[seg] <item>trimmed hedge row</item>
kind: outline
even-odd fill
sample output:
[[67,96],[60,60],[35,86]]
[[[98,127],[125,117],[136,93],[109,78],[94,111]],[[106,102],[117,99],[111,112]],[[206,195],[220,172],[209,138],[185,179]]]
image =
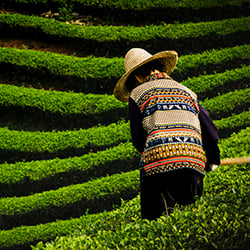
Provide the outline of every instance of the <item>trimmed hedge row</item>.
[[107,126],[99,126],[90,128],[85,130],[81,129],[76,131],[46,132],[38,132],[16,131],[5,128],[0,128],[0,138],[1,142],[0,151],[0,163],[5,161],[12,162],[25,159],[27,160],[50,159],[56,157],[66,158],[72,156],[79,156],[89,152],[96,152],[119,144],[120,143],[130,141],[130,133],[128,124],[123,121],[121,121],[116,124],[111,124]]
[[187,80],[181,82],[182,84],[195,91],[195,92],[201,101],[206,98],[210,98],[224,93],[232,91],[236,89],[242,89],[247,88],[249,83],[250,77],[250,66],[243,66],[242,68],[238,68],[233,70],[226,70],[226,72],[209,75],[207,75],[191,78]]
[[[35,244],[39,241],[45,241],[54,239],[59,236],[66,235],[70,233],[75,233],[75,231],[84,228],[91,228],[95,230],[100,226],[109,225],[115,221],[114,226],[126,221],[131,221],[131,218],[135,218],[139,213],[139,196],[127,202],[122,201],[122,204],[120,208],[110,211],[106,211],[96,214],[87,214],[82,216],[78,218],[73,218],[66,220],[58,220],[54,222],[32,226],[22,226],[8,230],[0,230],[0,244],[1,248],[6,249],[17,249],[18,246],[22,249],[29,248],[31,244]],[[133,207],[135,209],[130,209]]]
[[93,94],[71,93],[56,91],[50,91],[40,90],[32,88],[18,87],[10,85],[0,84],[0,111],[2,115],[7,114],[8,118],[12,117],[17,120],[18,124],[21,121],[27,122],[27,120],[33,119],[33,124],[37,124],[41,122],[45,123],[47,128],[51,129],[59,127],[59,129],[64,127],[65,125],[72,129],[75,128],[87,128],[99,124],[106,125],[121,119],[123,117],[127,118],[127,104],[116,100],[113,96],[105,94],[103,95]]
[[[109,149],[95,153],[90,153],[86,155],[66,159],[57,159],[27,162],[17,162],[14,164],[0,164],[0,197],[13,196],[19,196],[51,189],[55,189],[59,187],[82,182],[108,174],[112,174],[131,170],[139,161],[139,155],[131,143],[125,143]],[[34,133],[20,132],[15,135],[10,131],[3,129],[2,132],[1,141],[7,140],[4,136],[10,134],[7,139],[14,138],[15,144],[10,148],[17,146],[14,151],[19,152],[25,159],[25,153],[35,150],[47,155],[49,150],[58,157],[58,151],[63,151],[71,141],[71,146],[68,154],[76,155],[71,153],[79,150],[75,149],[83,147],[86,153],[101,144],[107,148],[119,143],[130,140],[129,124],[123,122],[118,124],[112,124],[106,129],[101,127],[93,128],[83,131],[40,133]],[[234,132],[250,126],[250,109],[240,114],[214,121],[217,127],[220,138],[229,136]],[[24,145],[23,142],[28,142],[28,145]],[[32,149],[26,148],[31,145]],[[63,153],[65,158],[67,154]],[[8,159],[3,156],[2,159]],[[20,142],[17,141],[19,136]],[[25,137],[25,134],[30,137]],[[87,151],[86,146],[89,147]]]
[[[103,55],[111,57],[116,56],[123,56],[125,51],[129,50],[132,47],[139,47],[146,48],[153,53],[166,49],[166,43],[169,48],[176,50],[181,54],[203,51],[209,49],[227,47],[248,43],[249,23],[250,17],[232,18],[216,21],[193,23],[154,25],[150,25],[142,27],[126,26],[84,26],[70,25],[54,20],[31,16],[25,16],[17,14],[0,14],[0,21],[1,33],[3,37],[10,37],[11,33],[14,37],[23,36],[48,42],[52,41],[69,44],[71,48],[76,48],[80,51],[83,51],[90,55],[95,54]],[[240,35],[241,39],[237,39]]]
[[[47,132],[35,132],[15,131],[4,128],[0,128],[0,139],[1,143],[0,150],[0,157],[2,164],[4,161],[11,162],[29,160],[50,159],[54,157],[66,158],[72,156],[80,156],[83,154],[90,152],[94,152],[118,145],[119,143],[128,142],[131,138],[130,133],[129,122],[121,121],[116,124],[111,124],[107,126],[102,126],[94,127],[84,130],[81,129],[77,131]],[[227,137],[231,134],[250,125],[250,110],[237,114],[235,114],[226,118],[214,121],[218,129],[219,137],[222,138]],[[7,167],[11,169],[11,167],[0,166],[2,169],[3,167],[5,174],[1,175],[6,176]],[[34,168],[36,164],[32,162],[31,166]],[[17,164],[19,169],[22,165],[22,163]],[[58,158],[55,162],[59,162]],[[30,163],[23,163],[24,165],[28,164]],[[4,178],[4,182],[8,179]],[[50,162],[54,165],[53,161]]]
[[[246,127],[248,128],[242,130],[238,133],[234,133],[228,138],[222,139],[219,144],[221,159],[227,158],[244,157],[245,157],[250,155],[250,146],[249,141],[250,131],[250,127]],[[249,164],[246,165],[249,167]]]
[[[33,226],[23,226],[7,230],[0,231],[0,246],[4,248],[11,247],[14,249],[18,246],[24,248],[41,240],[45,242],[51,240],[60,235],[72,234],[75,230],[79,231],[81,228],[81,234],[92,235],[96,235],[98,230],[110,230],[115,231],[121,228],[121,225],[125,225],[129,222],[134,223],[140,216],[139,195],[137,198],[124,205],[120,209],[102,213],[95,215],[89,215],[63,221],[59,221]],[[220,194],[227,191],[231,197],[233,194],[231,190],[237,191],[239,189],[235,187],[235,182],[243,184],[242,189],[247,188],[245,180],[241,181],[248,173],[247,171],[243,171],[245,168],[241,166],[227,166],[221,166],[214,172],[208,173],[205,178],[204,189],[205,193],[200,201],[205,201],[210,202],[212,198],[222,202]],[[242,130],[237,134],[235,132],[230,138],[221,140],[220,145],[221,152],[224,158],[249,155],[250,151],[247,147],[250,130],[249,128]],[[208,203],[203,206],[199,206],[203,212],[211,209]],[[59,239],[53,244],[53,250],[60,241],[66,241],[69,236],[65,238]],[[175,219],[177,211],[185,211],[190,209],[190,207],[184,207],[180,210],[177,208],[174,213]],[[238,219],[237,215],[240,210],[236,209],[234,212],[234,218]],[[236,198],[229,207],[232,207],[233,204],[239,204]],[[180,220],[178,219],[173,223],[171,222],[171,225],[176,225],[176,222]],[[193,219],[186,223],[193,223]],[[240,175],[235,179],[235,174]],[[205,219],[201,216],[203,223]],[[228,188],[225,188],[225,181]],[[228,225],[225,223],[225,230]],[[173,219],[173,216],[170,216],[171,220]],[[234,151],[237,147],[238,151]],[[211,211],[215,211],[214,207]],[[41,247],[41,242],[38,246]],[[231,155],[233,151],[235,154]],[[242,191],[241,193],[248,193]]]
[[8,9],[9,8],[31,14],[41,14],[42,11],[48,11],[48,9],[60,13],[59,19],[64,20],[73,19],[72,11],[76,11],[86,15],[96,16],[109,22],[112,23],[113,20],[129,23],[142,24],[155,22],[159,23],[163,21],[167,22],[180,21],[186,21],[220,19],[229,17],[247,15],[248,5],[248,0],[236,1],[225,0],[221,1],[192,1],[192,2],[184,0],[174,1],[124,1],[88,1],[84,0],[54,1],[56,0],[49,1],[45,0],[29,1],[2,0],[3,6]]
[[72,185],[54,190],[47,191],[27,196],[8,198],[0,198],[0,229],[9,229],[23,225],[32,225],[54,221],[58,219],[64,219],[72,217],[79,217],[87,211],[91,213],[97,213],[106,210],[111,210],[113,206],[119,204],[122,199],[131,199],[137,195],[139,191],[139,171],[134,171],[103,177],[81,184]]
[[[125,2],[121,0],[116,1],[112,0],[105,0],[101,1],[97,0],[71,0],[67,1],[57,0],[35,0],[36,4],[40,5],[41,4],[46,6],[46,7],[51,5],[49,4],[56,5],[59,7],[68,7],[68,4],[76,5],[80,5],[84,8],[90,6],[102,8],[106,8],[125,9],[133,10],[135,9],[139,11],[146,9],[151,9],[159,6],[159,5],[163,8],[172,8],[176,9],[180,8],[184,8],[186,7],[196,9],[214,7],[222,7],[226,5],[230,5],[237,6],[242,4],[246,2],[247,3],[250,1],[246,0],[241,0],[240,3],[238,1],[226,0],[216,2],[204,0],[196,0],[191,2],[187,0],[168,1],[160,0],[156,2],[148,0],[140,1],[142,0],[127,1]],[[32,5],[34,2],[34,0],[7,0],[12,4],[17,2],[21,5]],[[4,4],[5,0],[3,0]]]
[[25,162],[17,162],[14,164],[0,164],[0,197],[15,196],[22,196],[40,192],[47,190],[57,189],[57,188],[73,184],[86,182],[92,179],[98,178],[103,176],[115,174],[136,169],[139,161],[139,154],[130,142],[124,144],[120,143],[118,146],[95,153],[89,153],[82,156],[64,159],[56,159],[39,161]]
[[219,95],[211,99],[206,99],[200,103],[208,112],[210,115],[212,119],[221,119],[229,116],[233,114],[239,114],[249,109],[250,105],[250,88],[245,88],[247,89],[234,90],[236,91],[231,92],[221,95]]
[[233,114],[233,115],[226,118],[223,118],[219,120],[214,120],[214,122],[218,129],[219,138],[224,138],[229,136],[234,132],[236,132],[247,127],[250,127],[250,109],[239,114]]
[[[4,198],[0,199],[0,227],[3,229],[8,229],[25,224],[30,225],[52,221],[56,219],[65,219],[69,217],[76,217],[82,215],[85,210],[89,209],[90,213],[100,212],[102,210],[107,209],[111,209],[114,204],[119,203],[121,198],[126,199],[131,198],[137,194],[139,190],[139,174],[137,170],[129,172],[100,178],[82,184],[72,185],[53,190],[22,197]],[[249,137],[250,128],[248,128],[237,134],[233,134],[228,140],[221,140],[220,145],[222,158],[225,158],[228,154],[231,158],[235,155],[240,156],[244,156],[249,153],[248,137]],[[235,150],[235,143],[236,143],[239,142],[240,146]],[[236,151],[235,153],[230,152],[230,148]]]
[[[126,40],[133,42],[140,41],[140,42],[158,38],[179,39],[190,37],[199,37],[213,34],[222,35],[232,34],[238,31],[249,31],[249,17],[233,18],[225,19],[218,21],[192,23],[156,25],[151,25],[143,27],[125,26],[89,26],[85,27],[70,25],[51,19],[45,19],[41,17],[21,15],[19,14],[0,14],[0,23],[3,28],[8,27],[13,29],[16,25],[19,29],[24,28],[26,30],[30,29],[34,32],[36,30],[44,32],[44,34],[51,36],[56,36],[59,38],[67,37],[72,39],[76,38],[85,39],[93,41],[105,42],[110,41],[117,42]],[[197,31],[194,34],[193,30]]]
[[[82,227],[80,232],[63,237],[57,238],[55,242],[44,244],[41,242],[32,248],[37,250],[48,249],[125,249],[193,249],[194,247],[198,249],[224,249],[228,248],[243,249],[247,249],[249,244],[248,231],[249,233],[249,206],[250,202],[249,187],[249,168],[245,165],[240,165],[233,168],[230,166],[226,166],[211,173],[205,183],[205,194],[192,205],[184,207],[180,206],[176,207],[172,215],[168,216],[162,216],[155,221],[141,220],[138,215],[134,217],[134,221],[116,224],[117,218],[113,220],[114,224],[109,221],[98,226],[97,228]],[[122,213],[120,219],[124,219]],[[131,210],[135,207],[134,205]]]
[[[76,115],[87,116],[89,120],[93,119],[100,122],[105,119],[104,113],[112,112],[113,117],[115,114],[114,110],[127,108],[127,103],[121,102],[115,99],[113,95],[104,95],[75,93],[68,93],[64,92],[39,90],[32,88],[19,87],[10,85],[0,84],[0,107],[6,109],[13,107],[23,109],[27,108],[36,112],[39,110],[46,113],[64,116]],[[197,93],[203,99],[208,92],[207,97],[216,95],[220,89],[222,93],[228,90],[236,88],[233,84],[241,82],[240,85],[241,88],[247,87],[247,81],[249,78],[250,73],[249,66],[229,71],[219,74],[207,76],[202,76],[181,82]],[[223,84],[226,85],[225,90],[222,89]],[[118,114],[117,118],[122,116]],[[226,86],[230,84],[234,86]],[[246,90],[238,90],[241,91],[248,91]],[[86,121],[87,124],[90,121]]]
[[[14,81],[18,80],[19,84],[22,82],[27,82],[47,88],[58,88],[66,90],[73,90],[78,92],[93,93],[112,93],[114,85],[121,75],[125,73],[123,64],[124,58],[96,58],[92,57],[80,58],[73,56],[60,55],[52,53],[29,50],[24,50],[9,48],[0,48],[0,59],[1,71],[0,69],[1,78],[5,78]],[[181,56],[178,61],[177,67],[172,74],[172,77],[178,81],[182,81],[187,78],[216,72],[223,72],[227,69],[231,69],[239,67],[243,64],[248,64],[250,59],[250,45],[244,45],[231,48],[207,51],[200,54]]]

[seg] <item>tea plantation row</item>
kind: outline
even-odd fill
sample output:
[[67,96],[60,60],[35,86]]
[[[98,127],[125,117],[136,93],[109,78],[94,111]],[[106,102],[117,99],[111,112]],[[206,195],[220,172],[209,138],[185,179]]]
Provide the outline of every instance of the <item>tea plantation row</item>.
[[[97,58],[91,57],[81,58],[74,56],[69,56],[51,53],[42,52],[30,50],[19,50],[11,48],[0,48],[0,72],[1,78],[13,81],[17,84],[21,84],[25,82],[33,83],[36,88],[38,86],[46,88],[57,88],[67,90],[81,91],[87,93],[107,93],[112,94],[114,82],[118,79],[121,73],[124,73],[123,58]],[[250,55],[249,45],[242,45],[224,49],[208,51],[198,54],[180,56],[177,68],[173,73],[173,78],[182,81],[190,77],[198,76],[201,74],[210,74],[223,72],[227,69],[234,69],[249,63]],[[236,81],[243,72],[236,72],[234,77]],[[203,82],[203,87],[206,88]],[[243,74],[245,74],[246,69]]]
[[67,1],[57,0],[50,1],[46,0],[36,0],[35,2],[31,0],[2,0],[2,4],[6,9],[11,8],[18,12],[23,12],[31,14],[40,14],[45,11],[52,10],[52,13],[59,12],[59,20],[65,20],[73,18],[72,12],[76,11],[87,16],[104,19],[105,21],[110,23],[115,20],[116,22],[125,23],[143,24],[155,22],[156,23],[160,23],[164,21],[169,22],[173,22],[178,20],[183,22],[192,21],[210,20],[230,17],[235,16],[248,15],[249,5],[248,6],[249,0],[234,1],[230,0],[214,1],[209,1],[205,0],[199,1],[191,1],[183,0],[167,1],[163,0],[153,1],[144,0],[124,1],[123,0],[117,1],[106,1],[70,0]]
[[147,48],[154,53],[165,49],[167,43],[168,47],[175,50],[182,54],[195,53],[210,49],[230,47],[244,44],[248,42],[249,24],[249,17],[230,18],[217,21],[213,21],[193,23],[194,22],[172,24],[150,25],[141,27],[129,26],[115,26],[111,25],[97,26],[92,25],[83,27],[75,25],[70,25],[51,19],[46,19],[34,16],[25,16],[18,14],[0,14],[0,20],[1,34],[3,38],[11,36],[20,37],[24,36],[28,38],[49,43],[60,43],[69,48],[84,52],[87,55],[94,55],[112,57],[123,56],[125,51],[132,47],[140,47]]
[[[89,208],[95,206],[96,202],[92,202],[91,206],[91,195],[96,192],[95,197],[109,195],[109,199],[112,199],[112,190],[119,189],[118,194],[124,194],[133,189],[137,194],[139,186],[137,169],[136,171],[106,177],[82,184],[75,185],[53,191],[45,192],[41,195],[35,194],[35,195],[19,198],[6,198],[1,200],[1,206],[2,222],[6,221],[5,227],[16,221],[11,217],[19,213],[19,218],[25,218],[25,216],[32,216],[32,221],[27,219],[26,224],[33,222],[35,218],[45,220],[49,217],[61,214],[61,213],[55,213],[55,206],[60,207],[60,199],[70,202],[74,199],[79,199],[84,196],[86,197],[85,203],[89,200]],[[16,244],[29,244],[38,240],[47,240],[52,239],[57,235],[67,234],[77,229],[81,228],[83,232],[95,237],[97,231],[102,230],[111,230],[111,226],[113,227],[112,231],[118,228],[122,231],[123,227],[119,228],[120,223],[130,222],[131,223],[136,219],[140,225],[145,223],[139,220],[139,206],[137,199],[135,208],[134,201],[125,206],[125,210],[122,208],[112,212],[103,212],[98,215],[87,215],[80,218],[32,226],[23,226],[15,228],[11,230],[3,230],[0,232],[1,246],[13,246]],[[202,207],[203,213],[209,212],[202,204],[204,201],[210,207],[211,199],[220,200],[220,196],[231,196],[235,192],[243,194],[247,187],[247,176],[250,170],[245,166],[241,166],[237,168],[236,166],[221,167],[214,172],[207,174],[205,181],[205,190],[204,199],[197,203]],[[220,145],[221,154],[222,158],[245,156],[249,155],[248,137],[250,132],[249,128],[239,132],[238,134],[234,134],[228,139],[221,140]],[[46,206],[47,216],[39,218],[38,214],[39,210],[36,210],[36,217],[31,209],[32,205],[42,210],[42,206]],[[186,209],[190,211],[192,216],[196,213],[197,205]],[[238,214],[237,208],[232,203],[232,212]],[[62,213],[66,213],[69,210],[65,203]],[[43,202],[43,198],[48,197],[53,195],[53,199],[48,199],[47,202]],[[226,229],[230,223],[220,225],[221,229]],[[239,199],[238,205],[241,205],[239,196],[235,196],[235,199]],[[109,201],[106,199],[101,202],[106,205]],[[176,213],[180,212],[183,213],[183,209],[181,210],[175,209]],[[246,222],[242,221],[242,227],[247,226]],[[206,200],[206,196],[209,192],[210,199]],[[132,223],[130,230],[136,229]],[[203,218],[203,223],[209,223],[206,219]],[[180,226],[182,220],[176,220]],[[214,217],[217,224],[219,218]],[[235,143],[240,146],[235,149]],[[172,227],[177,223],[171,224],[168,225]],[[24,204],[29,201],[29,206]],[[200,241],[198,235],[196,241]],[[88,192],[83,192],[88,188]],[[57,192],[59,196],[54,196]],[[225,184],[230,187],[226,188]],[[244,197],[248,194],[244,193]],[[67,237],[64,241],[68,241]],[[116,222],[113,220],[120,220]]]
[[[10,130],[6,128],[0,128],[0,133],[1,143],[0,150],[1,162],[10,162],[26,160],[45,159],[49,159],[55,157],[65,158],[71,156],[80,155],[89,151],[95,152],[118,144],[130,140],[129,129],[129,124],[122,122],[118,122],[118,124],[111,124],[107,126],[92,127],[91,129],[66,132],[38,132],[18,131]],[[225,117],[222,121],[215,121],[219,131],[219,135],[221,138],[229,135],[231,131],[236,131],[249,125],[249,113],[250,103],[249,99],[250,91],[248,87],[247,89],[236,90],[214,98],[208,99],[203,102],[200,102],[209,112],[214,119],[219,119]]]
[[[247,248],[249,230],[249,164],[221,166],[215,171],[206,173],[203,196],[190,206],[185,207],[177,206],[171,216],[164,216],[153,222],[140,219],[138,153],[132,145],[130,137],[127,104],[117,101],[112,94],[115,83],[124,72],[124,54],[132,47],[143,47],[151,53],[172,49],[179,52],[179,60],[172,77],[190,88],[198,94],[201,104],[206,108],[218,127],[221,158],[244,157],[250,155],[249,139],[250,133],[249,125],[250,121],[249,62],[250,53],[249,40],[249,0],[191,1],[182,0],[174,1],[136,1],[40,0],[34,1],[26,0],[4,1],[0,4],[5,8],[11,5],[14,13],[3,10],[0,14],[1,44],[10,47],[12,41],[23,43],[23,49],[7,48],[0,47],[0,235],[0,249],[30,249],[32,244],[34,249],[203,249]],[[33,16],[50,9],[60,13],[59,20],[70,17],[72,12],[76,11],[95,24],[76,25],[48,18]],[[40,46],[57,46],[65,49],[66,55],[32,50],[29,41]],[[123,25],[116,26],[114,20]]]

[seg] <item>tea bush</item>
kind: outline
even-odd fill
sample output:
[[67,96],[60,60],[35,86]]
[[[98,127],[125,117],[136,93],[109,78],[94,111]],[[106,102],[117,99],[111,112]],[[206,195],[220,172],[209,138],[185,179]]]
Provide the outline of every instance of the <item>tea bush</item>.
[[[197,198],[195,203],[186,207],[177,205],[170,216],[164,215],[154,221],[140,220],[139,166],[140,155],[132,145],[130,137],[127,104],[117,101],[112,94],[115,83],[125,73],[123,55],[132,47],[146,48],[151,54],[164,50],[176,50],[180,56],[172,77],[190,88],[198,94],[201,105],[207,110],[217,126],[220,138],[219,145],[222,159],[234,157],[249,157],[250,94],[248,85],[249,77],[249,0],[193,1],[132,1],[40,0],[32,1],[28,0],[8,1],[3,0],[1,4],[0,23],[1,34],[0,51],[0,242],[1,249],[200,249],[247,249],[249,242],[249,164],[219,166],[215,171],[206,173],[204,180],[204,191],[201,198]],[[53,16],[58,11],[57,20],[37,16],[50,9]],[[41,52],[36,49],[55,52]],[[69,23],[62,19],[72,19]]]

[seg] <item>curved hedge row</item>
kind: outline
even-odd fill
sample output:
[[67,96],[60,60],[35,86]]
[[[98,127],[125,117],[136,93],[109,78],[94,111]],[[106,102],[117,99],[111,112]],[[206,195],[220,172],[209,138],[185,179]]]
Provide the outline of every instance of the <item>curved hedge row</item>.
[[[32,226],[23,226],[14,228],[10,230],[4,230],[0,231],[0,244],[3,248],[10,247],[21,246],[26,247],[41,240],[46,241],[52,240],[57,236],[69,234],[78,229],[82,229],[80,233],[95,236],[99,230],[117,230],[121,228],[121,223],[124,225],[131,221],[134,225],[134,219],[138,220],[140,211],[139,206],[139,196],[137,199],[131,201],[115,211],[101,213],[94,215],[86,215],[74,219],[54,222]],[[242,170],[245,170],[244,166],[220,166],[215,172],[211,172],[206,175],[204,186],[205,190],[204,197],[199,202],[206,202],[206,205],[201,207],[202,212],[209,211],[212,199],[217,199],[221,202],[220,195],[226,191],[231,196],[233,195],[232,188],[238,193],[239,188],[247,188],[244,177],[248,176],[248,172]],[[233,134],[230,138],[221,140],[219,145],[223,158],[247,156],[250,152],[249,145],[247,148],[250,129],[248,128]],[[66,242],[69,237],[60,239],[60,241]],[[241,183],[242,186],[236,188],[235,183]],[[177,219],[175,222],[171,222],[171,226],[176,225]],[[189,207],[180,209],[182,211],[188,209],[189,211]],[[239,210],[235,210],[234,215],[238,214]],[[235,151],[235,144],[237,144],[238,150]],[[174,213],[178,213],[179,209],[177,208]],[[233,204],[236,204],[234,200],[229,207]],[[59,244],[58,240],[53,244]],[[171,220],[176,217],[170,216]],[[225,223],[225,230],[228,225]],[[203,221],[203,223],[205,218],[201,217]],[[224,188],[226,184],[228,188]],[[243,190],[240,194],[244,194]],[[237,178],[234,177],[238,174]],[[239,173],[243,173],[240,176]],[[212,211],[215,211],[213,207]],[[206,220],[207,223],[210,220]]]
[[[103,1],[95,0],[70,0],[66,2],[61,0],[35,0],[36,4],[42,4],[48,7],[50,4],[54,4],[60,7],[68,7],[68,4],[74,4],[82,5],[82,7],[95,6],[101,8],[106,8],[125,9],[134,10],[134,9],[138,10],[149,9],[154,8],[160,5],[163,8],[177,8],[175,9],[189,7],[195,9],[214,7],[222,7],[228,5],[238,6],[240,5],[237,1],[225,0],[216,2],[204,0],[197,0],[191,2],[187,0],[167,1],[161,0],[156,2],[148,0],[140,1],[142,0],[127,1],[125,2],[121,0],[101,0]],[[13,3],[17,2],[21,5],[32,5],[33,0],[8,0],[8,2]],[[241,4],[245,2],[248,3],[248,0],[241,0]],[[3,0],[3,4],[5,1]]]
[[[249,24],[249,17],[233,18],[225,19],[218,21],[192,23],[155,25],[151,25],[143,27],[125,26],[88,26],[84,27],[66,24],[52,19],[45,19],[40,17],[15,14],[0,14],[0,23],[3,28],[14,28],[16,25],[19,29],[23,27],[27,30],[30,28],[33,32],[38,31],[50,36],[58,36],[58,38],[68,37],[72,39],[76,38],[102,42],[114,41],[112,42],[127,41],[133,42],[140,41],[140,42],[154,39],[163,38],[174,39],[178,39],[190,37],[199,37],[213,34],[222,35],[222,36],[240,31],[248,31],[249,29],[248,22]],[[194,34],[193,30],[197,31]]]
[[35,2],[30,0],[21,0],[17,1],[13,0],[2,0],[2,4],[5,8],[9,8],[31,14],[40,14],[45,11],[51,10],[60,13],[59,19],[64,20],[73,19],[72,11],[76,11],[86,15],[97,16],[111,23],[115,19],[116,21],[134,23],[138,25],[139,22],[143,24],[147,23],[167,21],[171,22],[179,20],[180,21],[206,20],[227,18],[227,17],[247,15],[249,7],[248,4],[248,0],[236,1],[225,0],[216,2],[204,0],[191,2],[186,0],[170,1],[160,0],[162,1],[143,1],[139,0],[133,1],[125,1],[121,0],[117,1],[106,1],[70,0],[66,1],[56,0],[49,1],[47,0],[36,0]]
[[[70,47],[84,51],[88,54],[95,54],[94,51],[98,51],[98,54],[111,57],[116,56],[123,56],[124,51],[128,51],[131,47],[141,47],[146,48],[153,53],[166,49],[166,44],[168,44],[168,48],[176,50],[182,54],[193,52],[198,52],[214,48],[228,47],[248,43],[249,23],[249,17],[233,18],[216,21],[194,23],[151,25],[142,27],[126,26],[87,26],[83,27],[75,25],[70,25],[54,20],[48,20],[43,18],[32,16],[25,16],[17,14],[0,14],[0,24],[2,36],[10,36],[10,31],[15,37],[22,36],[39,39],[41,41],[52,42],[59,42],[70,43]],[[241,39],[237,39],[240,35]]]
[[[0,230],[0,246],[5,249],[5,248],[9,249],[11,248],[16,249],[16,247],[29,248],[31,244],[35,244],[37,242],[42,240],[45,241],[54,239],[58,236],[66,235],[70,233],[73,233],[81,228],[92,228],[92,230],[96,230],[101,226],[115,225],[118,226],[122,222],[129,221],[136,216],[138,216],[139,210],[139,195],[138,197],[126,202],[122,201],[122,204],[120,208],[110,211],[106,211],[96,214],[87,214],[82,216],[78,218],[72,218],[68,220],[58,220],[54,222],[32,226],[22,226],[8,230]],[[134,209],[130,209],[133,205]],[[123,220],[120,220],[122,215]]]
[[241,112],[243,113],[237,114],[233,114],[233,115],[226,118],[223,118],[219,120],[214,120],[214,122],[218,129],[218,132],[219,138],[224,138],[230,136],[233,132],[237,132],[238,130],[243,129],[250,126],[250,111],[249,109],[246,111]]
[[[101,121],[104,117],[103,114],[108,111],[125,108],[128,105],[117,100],[112,96],[107,94],[103,95],[75,93],[68,93],[56,91],[49,91],[33,89],[33,88],[18,87],[10,85],[0,84],[0,95],[1,93],[0,103],[0,107],[4,108],[15,107],[34,109],[37,113],[38,109],[44,112],[65,116],[70,115],[74,115],[89,116],[87,117],[93,116],[93,119]],[[184,81],[182,83],[197,93],[200,98],[208,97],[216,95],[218,92],[222,93],[239,86],[242,88],[247,87],[247,85],[250,74],[249,65],[241,68],[214,75],[202,76]],[[98,114],[102,114],[102,117],[98,119]],[[115,116],[113,112],[111,116]]]
[[233,114],[238,114],[243,112],[244,111],[249,109],[250,105],[250,88],[245,88],[247,89],[239,89],[241,90],[235,89],[237,90],[221,95],[219,95],[215,97],[210,99],[206,99],[202,102],[199,103],[207,110],[210,115],[212,119],[219,119],[224,118]]
[[128,124],[123,121],[121,121],[116,124],[111,124],[107,126],[100,126],[94,127],[84,130],[83,129],[71,131],[34,132],[9,130],[8,128],[0,128],[0,141],[1,139],[0,154],[1,162],[8,161],[17,161],[21,159],[31,160],[42,159],[47,159],[55,157],[61,157],[65,158],[71,156],[77,156],[90,152],[94,152],[117,145],[120,143],[130,140],[130,133]]
[[[124,58],[98,58],[92,57],[80,58],[73,56],[69,56],[30,50],[24,50],[9,48],[0,48],[0,70],[1,78],[6,78],[10,80],[22,79],[19,83],[23,82],[34,83],[36,87],[38,85],[48,88],[58,88],[68,90],[81,91],[87,93],[112,93],[114,85],[120,76],[125,73],[123,64]],[[231,69],[239,67],[243,64],[248,64],[250,59],[250,45],[243,45],[225,49],[206,51],[200,54],[194,54],[179,57],[178,64],[171,76],[178,81],[182,81],[187,78],[197,76],[201,74],[212,74],[215,72],[223,72],[227,69]]]
[[[185,207],[177,207],[171,216],[163,216],[155,221],[139,220],[138,212],[133,221],[112,226],[112,222],[107,221],[107,225],[99,225],[97,230],[86,228],[81,228],[81,232],[77,232],[68,236],[57,238],[55,242],[43,244],[42,241],[33,248],[37,250],[52,249],[121,249],[125,248],[132,249],[192,249],[193,247],[201,249],[212,249],[216,248],[221,249],[229,248],[247,249],[249,241],[248,236],[249,227],[248,223],[249,213],[249,184],[248,180],[249,176],[249,168],[245,165],[240,165],[233,168],[229,166],[217,170],[209,175],[205,183],[206,187],[206,193],[192,205]],[[121,214],[121,221],[123,215]]]
[[94,153],[89,153],[79,157],[75,157],[64,159],[57,159],[39,161],[23,162],[17,162],[14,164],[0,164],[0,197],[13,196],[22,196],[53,189],[73,184],[86,182],[92,179],[114,174],[135,169],[139,161],[139,155],[138,153],[131,143],[120,143],[118,146]]
[[[83,154],[90,152],[94,152],[118,145],[119,143],[128,142],[131,138],[130,133],[129,122],[121,121],[116,124],[111,124],[107,126],[103,126],[93,127],[85,130],[65,131],[58,132],[54,131],[50,132],[38,132],[16,131],[10,130],[6,128],[0,128],[0,139],[1,143],[0,150],[0,162],[6,161],[10,163],[11,162],[26,160],[50,159],[54,157],[66,158],[72,156],[80,156]],[[229,136],[234,132],[247,127],[250,125],[250,119],[249,110],[222,119],[214,121],[218,129],[219,137],[221,138]],[[1,169],[3,167],[5,174],[1,175],[6,176],[7,167],[0,165]],[[34,167],[35,163],[32,163],[31,166]],[[54,164],[52,160],[50,164]],[[4,178],[4,182],[8,179]],[[45,163],[50,165],[49,162]]]
[[114,205],[120,204],[121,199],[131,199],[137,195],[139,191],[139,172],[137,171],[128,172],[120,174],[115,174],[111,176],[102,177],[85,183],[67,186],[54,190],[47,191],[27,196],[7,198],[0,198],[0,229],[8,229],[23,225],[32,225],[54,221],[57,219],[64,219],[72,217],[79,217],[85,212],[95,213],[112,209]]
[[[40,150],[48,155],[48,150],[44,150],[44,147],[52,151],[63,150],[69,143],[77,148],[84,147],[90,144],[94,144],[96,140],[98,147],[101,143],[107,147],[120,143],[118,146],[95,153],[90,153],[79,157],[75,157],[67,159],[55,159],[43,161],[21,162],[17,162],[14,164],[0,164],[0,197],[25,195],[46,190],[53,189],[75,183],[82,182],[108,174],[113,174],[122,171],[128,171],[138,164],[139,160],[139,155],[135,148],[129,143],[121,144],[121,142],[130,139],[129,126],[128,122],[119,124],[113,124],[107,129],[99,127],[89,129],[85,131],[62,132],[40,133],[25,133],[23,137],[21,132],[15,135],[11,135],[7,138],[15,138],[15,142],[17,146],[16,151],[20,151],[22,155],[30,151],[22,142],[29,142],[33,149]],[[250,109],[240,114],[214,121],[217,127],[220,138],[229,136],[234,132],[250,126]],[[4,134],[13,132],[4,129],[2,134],[1,141],[4,141]],[[71,148],[69,153],[75,152],[75,148]],[[20,136],[20,144],[17,137]],[[24,137],[27,134],[30,138]],[[13,149],[15,145],[9,147]],[[90,147],[87,151],[92,151]],[[66,157],[65,152],[62,157]],[[71,155],[78,155],[74,153]]]
[[218,95],[232,91],[236,89],[243,89],[248,87],[250,76],[250,66],[243,66],[242,68],[238,68],[233,70],[227,70],[223,73],[219,73],[191,78],[187,80],[181,82],[182,84],[195,91],[195,92],[201,101],[206,98],[210,98]]

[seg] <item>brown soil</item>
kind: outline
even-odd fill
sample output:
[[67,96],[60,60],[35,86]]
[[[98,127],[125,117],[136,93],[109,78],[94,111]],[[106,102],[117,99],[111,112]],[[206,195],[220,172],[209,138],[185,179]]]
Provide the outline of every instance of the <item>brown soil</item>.
[[69,55],[75,55],[81,57],[85,56],[86,55],[78,51],[71,49],[60,44],[52,43],[54,44],[39,41],[24,39],[4,38],[0,38],[0,47],[4,47],[20,49],[29,49],[42,51],[49,52],[64,54]]
[[[22,38],[24,39],[16,38],[1,38],[0,36],[0,47],[4,47],[20,49],[29,49],[42,51],[62,54],[69,55],[73,55],[81,57],[87,56],[82,52],[64,45],[61,43],[53,43],[53,44],[35,40],[28,39]],[[86,26],[91,25],[108,25],[108,23],[106,23],[102,20],[97,17],[93,17],[91,18],[85,15],[80,15],[70,21],[65,22],[74,25]],[[17,13],[11,10],[2,9],[1,8],[0,13],[5,13],[14,14]],[[53,13],[52,14],[49,10],[50,14],[42,13],[40,16],[42,16],[45,18],[51,18],[51,14],[53,17]],[[20,13],[25,15],[28,13]],[[93,56],[99,56],[97,55],[93,54]]]

